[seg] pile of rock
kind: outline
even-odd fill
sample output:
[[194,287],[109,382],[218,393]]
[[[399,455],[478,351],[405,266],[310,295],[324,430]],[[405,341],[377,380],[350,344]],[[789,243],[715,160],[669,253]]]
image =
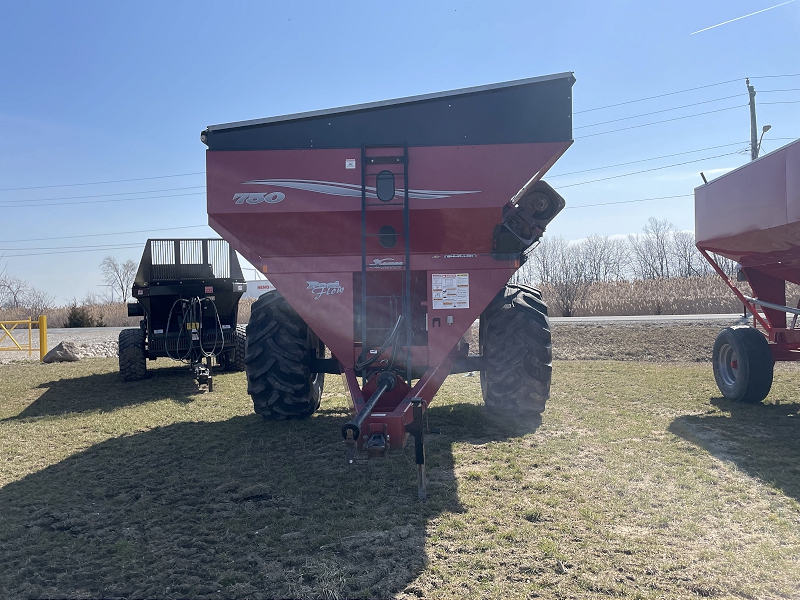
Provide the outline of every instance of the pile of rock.
[[118,354],[118,342],[109,340],[101,342],[77,345],[76,343],[65,340],[49,351],[43,358],[43,363],[62,362],[73,362],[85,358],[95,358],[116,357]]
[[103,342],[87,344],[82,344],[78,347],[79,353],[81,358],[101,358],[118,357],[118,341],[105,341]]

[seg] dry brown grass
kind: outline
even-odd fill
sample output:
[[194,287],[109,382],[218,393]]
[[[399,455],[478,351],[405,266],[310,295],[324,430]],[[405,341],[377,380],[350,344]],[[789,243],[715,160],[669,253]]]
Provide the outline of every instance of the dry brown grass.
[[[105,326],[112,327],[138,327],[141,317],[128,317],[126,303],[88,303],[84,305],[95,320],[101,319]],[[65,306],[46,309],[44,313],[48,320],[48,327],[55,328],[63,327],[70,307]],[[22,308],[18,309],[0,309],[0,320],[18,320],[39,317],[27,309]],[[254,299],[247,298],[240,301],[238,319],[238,323],[247,323],[250,315],[250,307]]]
[[[126,303],[88,303],[84,305],[94,320],[102,319],[103,325],[111,327],[138,327],[140,317],[128,317]],[[48,327],[55,328],[63,327],[70,309],[69,305],[47,309],[43,312],[47,317]],[[27,309],[22,308],[18,309],[0,309],[0,320],[7,320],[26,319],[30,317],[36,318],[40,315],[33,314]]]
[[[617,316],[673,314],[715,314],[736,313],[742,310],[741,303],[717,275],[700,278],[676,278],[665,280],[627,281],[594,283],[590,288],[587,299],[576,312],[576,316]],[[126,303],[87,303],[86,306],[94,319],[101,318],[106,327],[137,327],[141,317],[128,317]],[[69,309],[69,305],[45,310],[49,327],[63,327]],[[0,309],[0,320],[25,319],[33,315],[26,309]],[[251,306],[255,299],[245,297],[239,302],[238,322],[246,324],[249,320]],[[796,307],[800,298],[800,286],[787,284],[787,303]],[[548,304],[553,305],[554,292],[546,283],[540,286]],[[751,293],[749,286],[742,282],[739,287],[746,295]],[[551,316],[559,316],[555,311],[551,310]]]
[[238,322],[242,324],[247,324],[249,320],[250,316],[251,306],[255,302],[256,298],[244,298],[240,300],[238,312]]
[[[703,277],[606,282],[595,283],[590,286],[587,298],[576,310],[576,316],[614,316],[680,314],[713,314],[736,313],[742,311],[742,304],[725,284],[719,276],[714,275]],[[796,305],[800,294],[800,287],[787,283],[787,299],[791,305]],[[555,293],[548,284],[543,284],[541,288],[545,298],[550,303]],[[747,283],[739,283],[740,288],[747,296],[752,293]],[[561,316],[554,313],[550,316]]]

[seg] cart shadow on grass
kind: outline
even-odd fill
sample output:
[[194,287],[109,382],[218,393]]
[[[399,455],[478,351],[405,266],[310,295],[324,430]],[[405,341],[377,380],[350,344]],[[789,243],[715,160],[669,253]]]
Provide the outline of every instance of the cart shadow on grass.
[[479,443],[508,437],[508,431],[484,419],[479,405],[458,404],[430,408],[430,428],[442,427],[442,435],[432,435],[428,446],[429,498],[426,504],[417,500],[413,440],[404,451],[393,451],[385,460],[360,458],[355,465],[345,465],[345,449],[337,434],[346,416],[339,410],[322,408],[311,420],[268,423],[255,414],[217,422],[186,422],[107,440],[0,489],[0,563],[0,587],[14,597],[386,597],[408,587],[425,568],[425,524],[443,512],[461,512],[450,444],[454,441]]
[[195,400],[202,394],[188,369],[185,365],[170,366],[149,369],[147,378],[140,381],[124,382],[117,371],[106,373],[97,373],[80,377],[56,379],[41,384],[37,387],[46,391],[17,415],[3,420],[16,420],[48,416],[56,416],[71,413],[108,412],[149,402],[154,402],[168,398],[180,403],[189,403]]
[[703,448],[721,460],[733,462],[738,469],[793,498],[800,501],[800,403],[762,404],[747,404],[716,397],[710,399],[710,403],[720,409],[699,415],[688,415],[675,419],[669,427],[671,432]]

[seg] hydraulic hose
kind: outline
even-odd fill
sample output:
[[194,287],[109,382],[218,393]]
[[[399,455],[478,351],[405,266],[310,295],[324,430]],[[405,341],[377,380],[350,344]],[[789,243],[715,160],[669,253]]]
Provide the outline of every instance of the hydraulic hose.
[[400,315],[392,330],[391,330],[383,344],[372,357],[358,361],[354,366],[356,371],[362,371],[368,367],[376,361],[387,348],[391,345],[399,331],[399,326],[404,316]]

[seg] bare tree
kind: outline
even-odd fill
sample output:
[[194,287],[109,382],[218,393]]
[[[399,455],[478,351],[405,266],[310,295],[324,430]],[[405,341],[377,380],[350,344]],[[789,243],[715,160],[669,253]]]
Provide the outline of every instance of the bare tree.
[[24,307],[26,297],[30,288],[29,284],[25,281],[17,277],[10,276],[4,269],[0,274],[0,307],[14,309]]
[[641,234],[628,236],[629,243],[632,251],[632,267],[635,276],[642,279],[670,278],[671,274],[671,255],[670,248],[674,227],[667,219],[659,220],[654,217],[650,217]]
[[[711,253],[713,258],[715,259],[719,266],[726,274],[729,278],[734,279],[736,278],[739,268],[739,264],[733,260],[715,253]],[[708,269],[711,269],[710,264]]]
[[686,231],[675,231],[672,237],[671,251],[673,267],[673,275],[680,277],[695,277],[707,275],[711,272],[711,267],[696,248],[693,233]]
[[562,316],[574,316],[584,305],[591,282],[587,274],[586,255],[583,244],[569,244],[562,236],[553,238],[543,238],[538,247],[530,256],[531,272],[535,280],[544,284],[550,289],[551,295],[547,299]]
[[628,260],[628,250],[624,241],[617,239],[612,239],[606,236],[591,235],[580,244],[584,262],[586,267],[586,276],[590,282],[606,282],[619,280],[624,278]]
[[54,300],[53,296],[39,289],[31,287],[29,291],[25,302],[26,306],[32,315],[40,315],[45,313],[48,309],[52,308]]
[[121,263],[111,256],[106,256],[100,264],[104,283],[108,286],[110,301],[125,302],[131,290],[132,286],[137,270],[137,264],[131,259]]
[[13,309],[23,309],[28,311],[32,314],[41,314],[47,309],[51,307],[54,300],[52,296],[32,286],[26,281],[8,274],[5,268],[0,273],[0,308]]

